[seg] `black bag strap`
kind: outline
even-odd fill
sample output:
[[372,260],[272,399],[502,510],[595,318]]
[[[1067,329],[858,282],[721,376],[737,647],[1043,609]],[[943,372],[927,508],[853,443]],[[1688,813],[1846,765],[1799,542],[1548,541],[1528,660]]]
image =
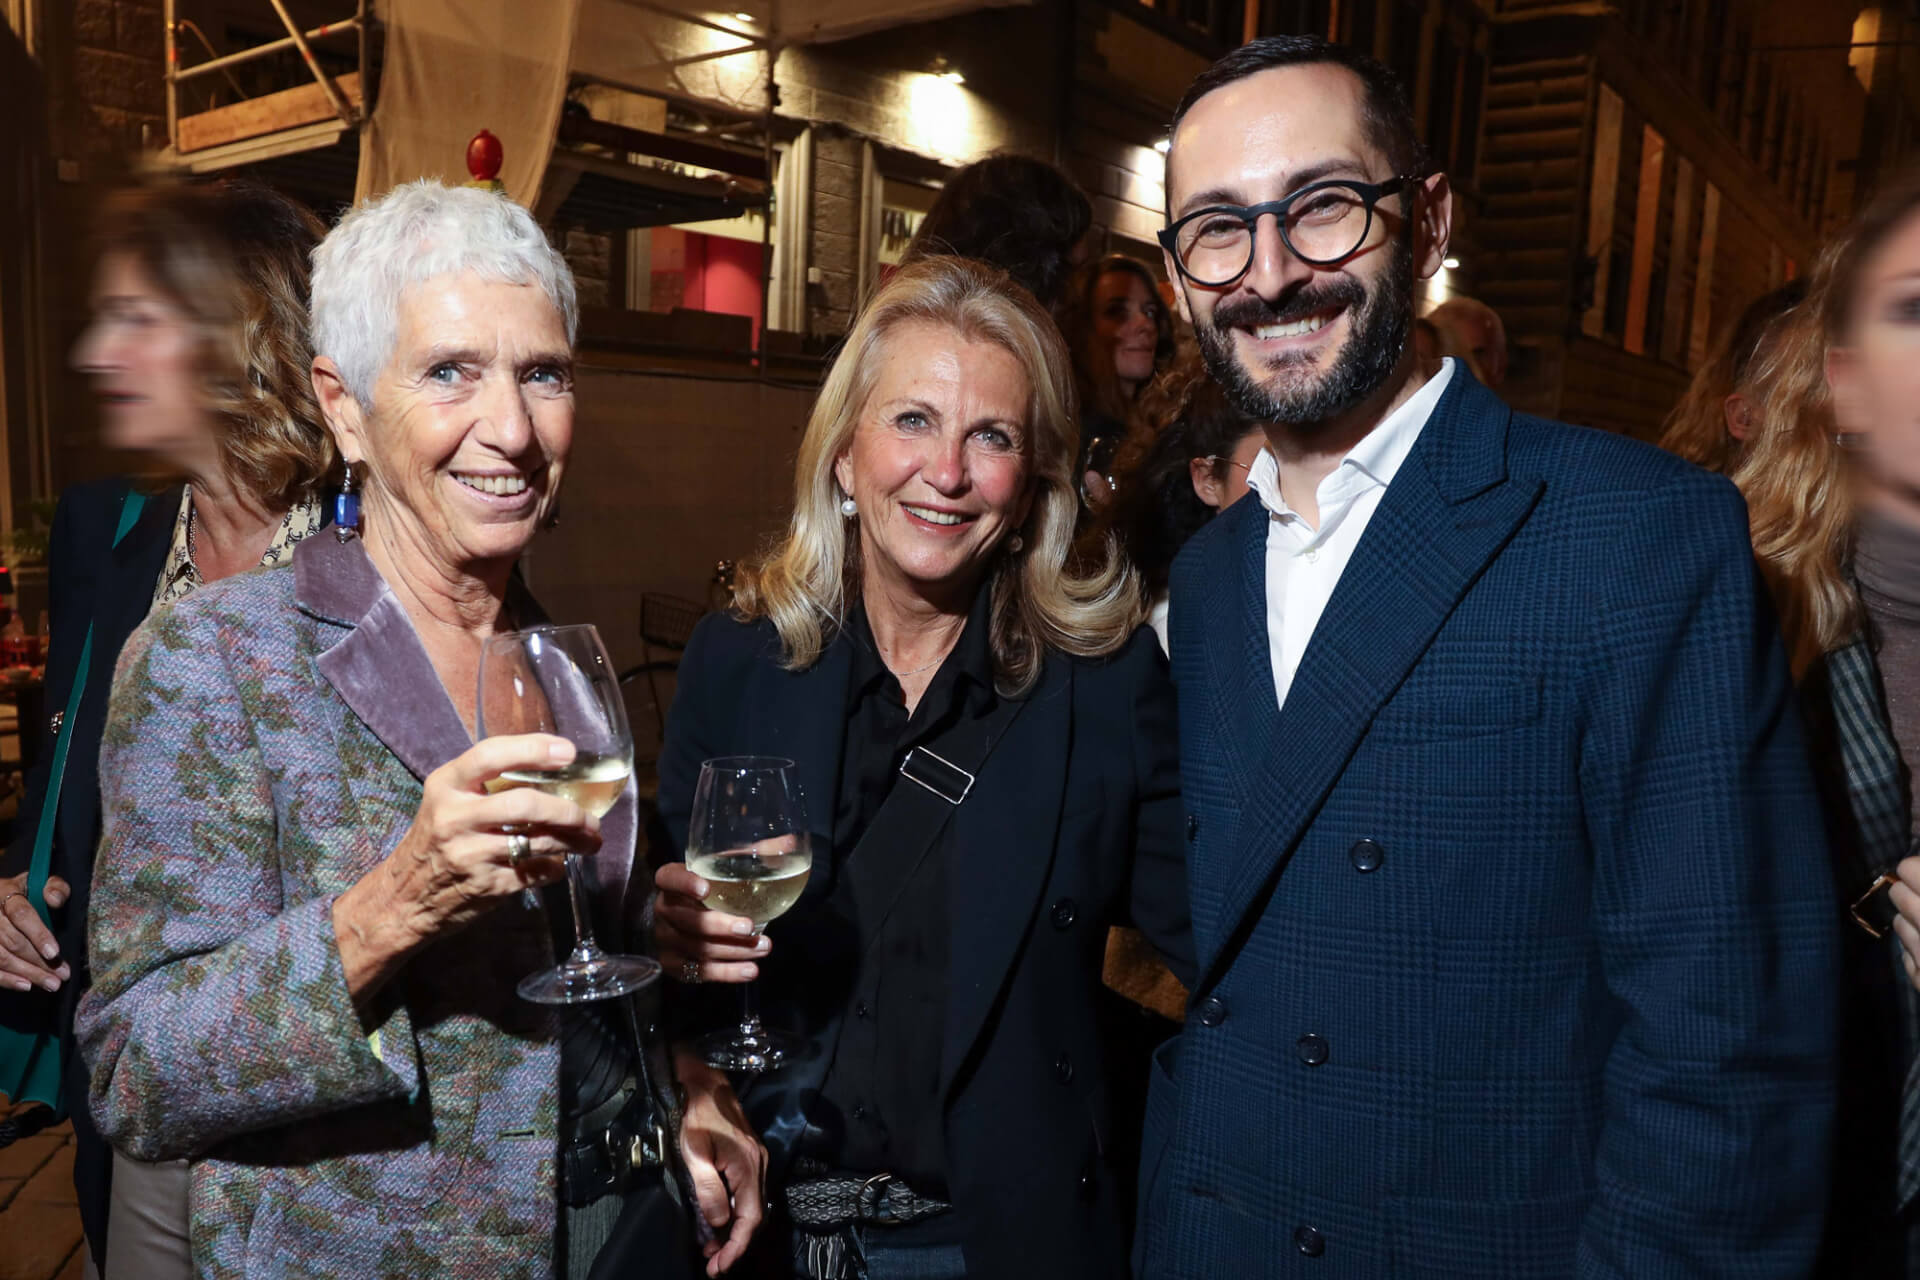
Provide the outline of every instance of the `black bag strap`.
[[926,743],[913,747],[903,759],[895,782],[842,867],[842,883],[853,911],[868,924],[869,945],[962,803],[967,799],[983,766],[1027,701],[1003,697],[986,716],[952,725]]

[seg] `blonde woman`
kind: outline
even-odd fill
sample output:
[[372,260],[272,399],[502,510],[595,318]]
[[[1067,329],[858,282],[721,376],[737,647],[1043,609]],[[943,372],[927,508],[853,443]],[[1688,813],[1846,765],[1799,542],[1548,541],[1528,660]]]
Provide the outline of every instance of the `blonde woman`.
[[1793,309],[1765,343],[1749,377],[1756,412],[1732,477],[1747,497],[1756,554],[1780,613],[1810,730],[1810,754],[1821,785],[1840,901],[1859,904],[1841,926],[1846,937],[1835,1176],[1823,1271],[1852,1280],[1910,1276],[1920,1267],[1920,1157],[1920,1077],[1910,1076],[1920,1024],[1907,978],[1920,985],[1920,860],[1908,857],[1917,828],[1910,781],[1920,760],[1920,434],[1920,339],[1913,318],[1920,302],[1920,171],[1891,184],[1823,256],[1811,279],[1807,300]]
[[[692,791],[703,758],[752,753],[797,761],[814,835],[814,870],[801,902],[753,946],[745,920],[699,909],[707,885],[678,864],[661,870],[656,932],[670,971],[684,981],[739,982],[759,976],[765,1022],[804,1033],[814,1051],[746,1096],[787,1192],[797,1275],[836,1276],[861,1257],[868,1276],[1112,1277],[1127,1272],[1123,1208],[1132,1198],[1132,1171],[1114,1167],[1103,1047],[1095,1012],[1108,925],[1131,916],[1185,977],[1191,976],[1173,694],[1133,574],[1110,543],[1068,563],[1075,520],[1073,371],[1062,339],[1034,299],[994,268],[938,257],[902,269],[864,312],[824,387],[800,451],[791,532],[746,578],[733,615],[707,619],[688,646],[660,766],[660,809],[677,850],[685,842]],[[920,781],[918,748],[965,766],[973,785],[949,787],[929,829],[900,830],[889,799]]]

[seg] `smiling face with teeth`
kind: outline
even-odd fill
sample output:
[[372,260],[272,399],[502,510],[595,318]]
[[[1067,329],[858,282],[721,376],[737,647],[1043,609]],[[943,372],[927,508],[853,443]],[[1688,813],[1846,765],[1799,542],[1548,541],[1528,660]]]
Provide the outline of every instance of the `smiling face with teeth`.
[[1032,503],[1031,448],[1026,422],[1033,396],[1020,360],[999,345],[973,340],[943,325],[915,320],[898,326],[886,337],[875,378],[848,445],[834,463],[835,479],[857,505],[864,596],[916,597],[947,611],[965,613],[995,551],[1026,519]]
[[409,288],[400,300],[395,348],[374,386],[371,405],[362,407],[348,393],[325,357],[316,360],[316,390],[343,454],[361,477],[364,537],[383,570],[404,559],[414,570],[502,580],[553,507],[570,447],[574,410],[571,354],[563,318],[540,287],[465,274],[436,277]]
[[[1203,287],[1181,277],[1169,258],[1169,276],[1179,281],[1178,304],[1193,326],[1210,370],[1239,408],[1258,419],[1312,432],[1402,384],[1412,373],[1413,282],[1438,270],[1450,229],[1450,201],[1444,175],[1432,175],[1414,195],[1390,195],[1378,205],[1365,239],[1351,256],[1331,265],[1310,265],[1288,252],[1273,218],[1260,219],[1251,263],[1243,276],[1219,287]],[[1314,182],[1339,180],[1378,183],[1396,172],[1370,126],[1365,85],[1352,70],[1330,63],[1304,63],[1261,70],[1212,90],[1193,103],[1174,133],[1167,173],[1170,218],[1214,205],[1247,206],[1281,199]]]

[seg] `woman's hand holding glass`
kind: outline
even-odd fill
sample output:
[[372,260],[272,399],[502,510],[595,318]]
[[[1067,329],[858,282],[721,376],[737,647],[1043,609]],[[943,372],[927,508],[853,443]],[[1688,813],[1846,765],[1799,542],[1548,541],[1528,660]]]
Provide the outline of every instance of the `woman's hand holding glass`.
[[668,973],[683,980],[691,976],[711,983],[747,983],[759,977],[758,962],[772,950],[771,938],[755,932],[755,923],[749,916],[728,914],[705,905],[715,886],[678,861],[661,867],[655,874],[656,896],[654,919],[654,939],[658,954]]
[[[600,821],[576,802],[524,786],[488,795],[487,785],[510,771],[551,770],[572,761],[576,749],[565,739],[544,733],[485,738],[428,776],[414,822],[391,854],[336,900],[332,917],[350,992],[363,1002],[412,952],[436,938],[461,929],[528,888],[542,886],[565,875],[565,853],[596,853],[600,844]],[[505,831],[521,832],[527,843],[527,856],[514,858],[515,843]]]

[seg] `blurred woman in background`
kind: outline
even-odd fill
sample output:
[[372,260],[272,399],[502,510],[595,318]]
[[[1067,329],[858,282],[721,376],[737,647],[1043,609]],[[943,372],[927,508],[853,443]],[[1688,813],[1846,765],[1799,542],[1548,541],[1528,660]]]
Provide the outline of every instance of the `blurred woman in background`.
[[1055,166],[1027,156],[1005,152],[986,157],[951,174],[901,258],[902,267],[931,255],[950,255],[984,262],[1003,270],[1050,311],[1058,306],[1070,272],[1083,256],[1083,243],[1092,224],[1092,205],[1073,179]]
[[1172,358],[1175,349],[1172,322],[1152,270],[1136,259],[1115,253],[1078,269],[1069,285],[1059,319],[1073,359],[1081,406],[1079,475],[1085,500],[1096,509],[1112,499],[1114,460],[1129,428],[1140,392]]
[[1809,726],[1810,756],[1821,788],[1839,901],[1854,905],[1845,933],[1836,1150],[1827,1240],[1820,1275],[1860,1280],[1920,1274],[1915,1197],[1920,1171],[1909,1152],[1920,1139],[1920,1079],[1909,1078],[1920,1021],[1902,970],[1920,984],[1920,861],[1905,857],[1918,830],[1909,781],[1920,761],[1920,333],[1910,317],[1920,312],[1920,171],[1889,185],[1817,264],[1805,301],[1774,322],[1761,317],[1790,303],[1792,292],[1771,294],[1744,315],[1728,345],[1734,369],[1745,345],[1756,352],[1730,383],[1745,403],[1700,399],[1695,440],[1710,455],[1724,442],[1735,455],[1730,474],[1748,501],[1756,556],[1779,609]]
[[1784,329],[1783,318],[1807,296],[1807,283],[1803,277],[1778,288],[1751,302],[1730,328],[1724,330],[1666,421],[1659,445],[1701,467],[1723,474],[1731,473],[1753,428],[1757,408],[1755,378]]
[[[111,201],[103,218],[90,324],[74,352],[74,364],[90,377],[101,405],[105,443],[133,455],[147,479],[78,485],[61,495],[48,552],[52,646],[46,666],[46,705],[52,709],[0,884],[0,1009],[16,1035],[56,1037],[59,1053],[41,1053],[32,1072],[9,1071],[0,1091],[72,1110],[76,1137],[75,1182],[92,1261],[114,1275],[188,1275],[184,1164],[143,1164],[109,1152],[86,1107],[86,1073],[72,1042],[75,1006],[88,986],[86,920],[100,816],[97,766],[111,677],[123,643],[152,607],[182,598],[203,583],[289,560],[294,546],[324,524],[321,495],[337,465],[334,446],[322,427],[307,373],[308,256],[322,229],[303,207],[258,185],[226,183],[210,187],[165,187],[127,192]],[[22,1061],[0,1039],[0,1069]]]
[[1166,649],[1167,581],[1172,562],[1187,540],[1214,516],[1246,494],[1251,466],[1265,442],[1264,428],[1233,405],[1194,354],[1173,367],[1142,396],[1141,420],[1114,460],[1121,491],[1102,526],[1117,534],[1139,573],[1149,608],[1149,621]]

